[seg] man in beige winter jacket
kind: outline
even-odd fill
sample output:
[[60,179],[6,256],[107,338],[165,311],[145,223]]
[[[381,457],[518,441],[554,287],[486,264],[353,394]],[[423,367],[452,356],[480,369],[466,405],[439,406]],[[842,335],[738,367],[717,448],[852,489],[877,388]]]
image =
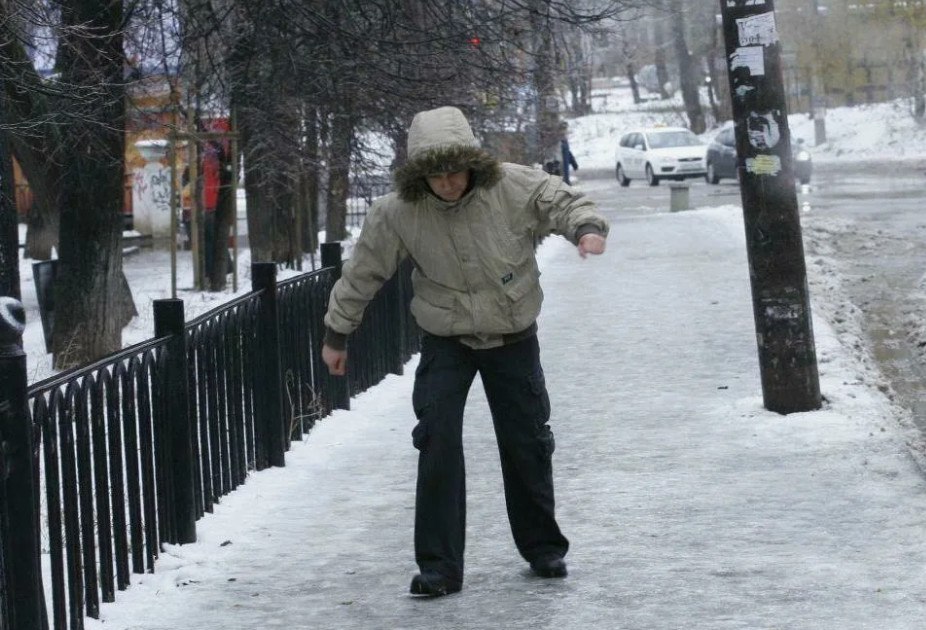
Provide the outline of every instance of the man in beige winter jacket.
[[556,176],[524,166],[498,162],[480,148],[462,111],[449,106],[417,113],[408,132],[408,162],[395,173],[396,192],[377,200],[369,210],[358,242],[330,296],[323,359],[333,375],[346,373],[348,335],[359,326],[366,305],[406,256],[414,262],[412,313],[423,332],[421,354],[415,377],[413,405],[418,422],[411,435],[419,454],[415,525],[415,553],[420,572],[411,582],[412,594],[437,596],[459,591],[464,578],[465,482],[462,443],[463,410],[471,382],[479,372],[489,402],[500,452],[508,515],[516,546],[535,574],[544,577],[564,577],[567,573],[564,557],[569,545],[555,521],[551,458],[555,444],[549,426],[549,401],[539,357],[536,322],[543,297],[534,253],[537,242],[549,233],[560,234],[576,245],[581,256],[604,253],[608,224],[590,200]]

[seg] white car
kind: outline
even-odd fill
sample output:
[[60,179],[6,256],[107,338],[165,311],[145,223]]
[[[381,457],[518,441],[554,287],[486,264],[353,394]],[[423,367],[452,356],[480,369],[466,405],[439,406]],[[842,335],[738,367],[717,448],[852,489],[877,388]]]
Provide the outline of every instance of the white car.
[[621,186],[628,186],[633,179],[644,179],[652,186],[657,186],[662,179],[681,180],[688,178],[703,178],[706,173],[706,157],[707,145],[691,131],[682,127],[655,127],[633,130],[623,135],[616,152],[616,176]]

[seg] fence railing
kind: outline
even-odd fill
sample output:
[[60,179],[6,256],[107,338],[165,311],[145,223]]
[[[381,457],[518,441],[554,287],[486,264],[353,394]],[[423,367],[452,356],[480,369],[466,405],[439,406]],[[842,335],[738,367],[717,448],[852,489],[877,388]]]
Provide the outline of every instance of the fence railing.
[[[274,263],[255,263],[252,268],[252,291],[186,324],[181,300],[155,301],[155,338],[26,388],[26,365],[17,338],[0,325],[0,440],[0,629],[81,629],[85,616],[98,617],[101,603],[115,601],[116,591],[129,587],[132,573],[152,572],[163,543],[195,542],[197,519],[243,482],[251,471],[285,464],[285,451],[335,408],[348,408],[350,397],[376,384],[390,372],[397,373],[418,348],[418,332],[408,312],[411,267],[403,266],[369,305],[362,327],[352,336],[349,376],[330,377],[319,356],[328,294],[340,271],[340,244],[323,247],[323,269],[277,283]],[[40,542],[47,554],[47,576],[41,574]],[[42,579],[50,581],[50,598],[46,602]]]

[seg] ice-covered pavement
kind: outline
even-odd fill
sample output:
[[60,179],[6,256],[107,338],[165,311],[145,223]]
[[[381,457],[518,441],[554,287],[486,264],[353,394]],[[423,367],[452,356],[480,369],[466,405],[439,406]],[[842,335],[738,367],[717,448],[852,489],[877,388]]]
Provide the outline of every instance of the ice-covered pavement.
[[825,319],[839,291],[834,278],[814,279],[815,330],[825,409],[782,417],[762,409],[741,213],[733,206],[671,214],[610,212],[614,229],[606,256],[582,261],[563,239],[548,239],[541,249],[546,304],[540,323],[541,346],[553,409],[557,509],[563,531],[572,541],[568,579],[547,581],[532,577],[513,546],[505,517],[499,467],[487,407],[478,384],[471,394],[465,425],[469,511],[465,585],[462,593],[435,600],[415,600],[406,593],[413,573],[412,524],[416,455],[409,436],[414,422],[410,401],[413,366],[353,401],[353,410],[331,415],[287,455],[287,467],[257,473],[198,524],[199,543],[165,550],[153,575],[141,576],[102,611],[102,621],[87,620],[91,630],[450,629],[861,629],[921,629],[926,615],[926,481],[907,441],[913,439],[904,417],[879,389],[880,379],[844,320],[837,335]]

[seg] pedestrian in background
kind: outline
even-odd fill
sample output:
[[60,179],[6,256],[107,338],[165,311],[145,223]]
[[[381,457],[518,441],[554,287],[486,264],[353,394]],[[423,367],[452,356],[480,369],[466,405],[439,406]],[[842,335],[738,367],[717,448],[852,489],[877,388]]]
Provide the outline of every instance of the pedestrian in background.
[[568,542],[555,519],[552,468],[554,438],[548,424],[550,410],[536,332],[542,297],[534,243],[549,233],[561,234],[577,246],[580,256],[604,253],[608,224],[590,199],[542,170],[498,161],[481,149],[462,111],[448,106],[416,114],[408,132],[408,162],[395,172],[396,191],[373,202],[353,252],[331,292],[322,357],[332,374],[346,374],[348,335],[359,326],[365,307],[406,257],[414,261],[412,312],[423,333],[412,399],[417,421],[411,439],[419,454],[414,537],[416,561],[421,571],[411,582],[412,594],[438,596],[461,590],[464,576],[465,484],[462,426],[464,407],[471,384],[478,372],[484,385],[500,453],[508,516],[516,547],[538,577],[565,577]]
[[560,133],[560,147],[562,170],[562,177],[565,183],[571,185],[570,170],[570,166],[575,170],[579,170],[579,166],[570,148],[568,137],[568,123],[562,122],[559,127]]

